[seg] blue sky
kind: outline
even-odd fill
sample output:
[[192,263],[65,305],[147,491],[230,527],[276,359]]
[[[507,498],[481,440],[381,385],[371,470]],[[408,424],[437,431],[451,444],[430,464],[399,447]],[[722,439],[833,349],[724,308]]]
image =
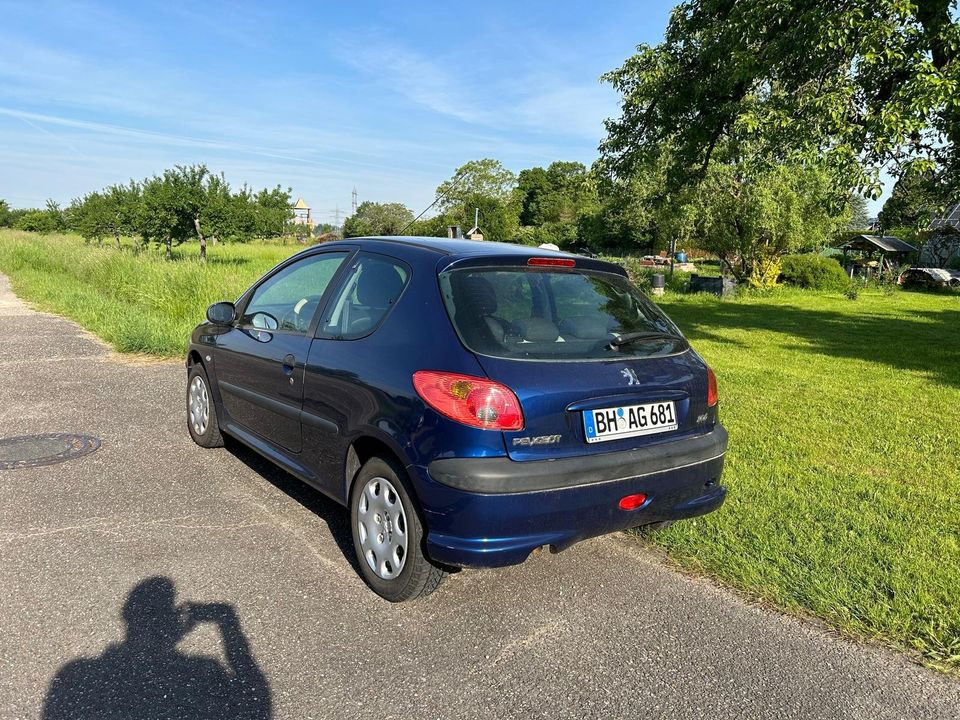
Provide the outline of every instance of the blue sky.
[[617,96],[598,76],[620,65],[641,42],[659,42],[673,3],[623,0],[447,3],[350,1],[276,4],[231,2],[8,2],[0,0],[0,196],[15,207],[40,206],[49,197],[62,203],[104,185],[149,176],[175,164],[204,163],[236,185],[291,187],[311,204],[318,221],[333,221],[335,207],[348,212],[354,185],[360,200],[401,201],[417,213],[432,201],[436,186],[467,160],[493,156],[515,171],[561,159],[592,163],[603,135],[603,119],[617,114]]
[[435,187],[466,160],[494,156],[514,171],[559,159],[592,162],[603,133],[602,119],[617,113],[617,95],[597,78],[621,63],[640,42],[660,40],[672,3],[604,2],[377,3],[350,1],[295,4],[173,2],[162,3],[0,2],[0,196],[15,206],[41,206],[47,197],[62,202],[113,182],[150,175],[178,163],[205,162],[235,185],[290,186],[312,204],[319,221],[332,220],[334,207],[348,210],[354,185],[361,200],[401,201],[417,213],[432,200]]

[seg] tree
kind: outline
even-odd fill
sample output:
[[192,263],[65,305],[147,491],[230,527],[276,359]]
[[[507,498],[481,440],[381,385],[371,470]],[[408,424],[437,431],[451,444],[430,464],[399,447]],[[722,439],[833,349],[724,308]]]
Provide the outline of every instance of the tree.
[[441,214],[430,217],[417,220],[408,225],[403,234],[408,236],[429,237],[447,237],[448,229],[448,217]]
[[694,230],[701,239],[701,247],[716,254],[738,280],[749,279],[752,285],[764,287],[775,283],[779,275],[781,257],[789,253],[819,250],[826,246],[848,222],[849,211],[833,211],[836,206],[833,184],[825,170],[805,165],[782,165],[767,169],[754,170],[748,165],[714,162],[709,166],[696,198],[696,212],[691,216]]
[[364,201],[358,207],[356,212],[345,220],[343,226],[343,238],[353,237],[389,235],[399,235],[413,219],[413,214],[407,207],[400,203],[377,203],[369,201]]
[[519,203],[519,221],[522,226],[537,227],[541,232],[533,233],[536,239],[568,246],[581,239],[581,218],[593,214],[598,208],[597,184],[594,177],[582,163],[557,161],[553,163],[545,170],[539,167],[521,171],[515,193]]
[[763,156],[773,162],[803,162],[823,157],[839,185],[861,188],[874,196],[879,193],[878,169],[885,164],[901,170],[907,166],[936,171],[954,189],[960,175],[960,64],[957,60],[960,27],[953,16],[954,0],[851,0],[844,2],[757,0],[745,4],[724,0],[687,0],[674,9],[662,44],[644,45],[618,69],[603,76],[622,94],[621,117],[607,122],[608,134],[601,147],[602,155],[617,175],[629,174],[637,164],[668,149],[672,158],[667,178],[671,187],[683,187],[691,176],[703,176],[714,153],[725,139],[749,140],[761,146]]
[[13,223],[13,216],[9,204],[4,200],[0,200],[0,227],[10,227]]
[[871,218],[869,213],[866,199],[860,193],[850,193],[848,200],[848,204],[850,216],[848,223],[848,230],[867,230],[871,224]]
[[502,165],[499,161],[487,158],[468,162],[458,168],[451,179],[443,182],[437,188],[436,195],[439,199],[438,206],[442,212],[469,204],[466,200],[468,196],[481,196],[493,199],[505,205],[510,203],[512,193],[517,181],[516,175]]
[[457,225],[464,229],[472,228],[479,209],[479,223],[486,239],[505,241],[511,240],[517,233],[519,208],[514,191],[517,181],[516,176],[498,161],[491,159],[483,159],[468,162],[457,169],[451,179],[443,182],[438,186],[436,194],[444,225]]
[[906,172],[898,179],[889,198],[885,202],[878,219],[884,232],[895,227],[908,227],[917,230],[927,227],[932,219],[937,215],[950,200],[933,173]]
[[13,224],[16,229],[44,233],[63,232],[66,228],[66,218],[58,203],[52,200],[47,200],[45,209],[31,209],[11,212],[17,217]]
[[101,244],[107,235],[113,236],[118,250],[121,246],[120,237],[135,231],[140,199],[140,188],[132,181],[129,186],[119,185],[112,185],[100,192],[93,192],[79,199],[74,199],[68,209],[69,227],[78,233],[88,241],[94,240]]
[[87,241],[95,241],[101,245],[105,235],[109,232],[112,224],[113,216],[106,197],[97,191],[88,194],[81,199],[74,199],[68,209],[70,220],[70,228],[79,234]]
[[283,236],[288,222],[293,216],[291,197],[291,187],[284,190],[278,185],[271,190],[264,189],[258,192],[253,198],[253,219],[254,235],[259,238],[266,239]]
[[208,239],[229,234],[232,217],[230,211],[230,188],[223,175],[212,174],[204,164],[188,166],[177,166],[172,170],[165,171],[163,181],[168,187],[168,194],[175,199],[174,210],[175,220],[171,232],[183,242],[194,232],[199,241],[201,262],[206,260]]
[[172,259],[172,241],[183,242],[191,235],[192,229],[185,222],[185,214],[181,212],[180,202],[175,187],[169,176],[170,171],[165,171],[163,176],[155,176],[144,181],[142,185],[142,196],[141,211],[138,216],[137,226],[145,244],[151,241],[165,244],[166,259]]

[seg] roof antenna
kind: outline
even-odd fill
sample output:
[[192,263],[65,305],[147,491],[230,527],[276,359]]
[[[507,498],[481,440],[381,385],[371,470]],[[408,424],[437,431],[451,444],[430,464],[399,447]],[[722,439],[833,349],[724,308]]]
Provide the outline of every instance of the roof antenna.
[[403,235],[406,230],[417,221],[428,211],[441,200],[446,198],[452,191],[458,188],[458,183],[466,173],[464,169],[459,174],[454,176],[450,181],[451,185],[447,192],[439,195],[418,215],[400,230],[399,235]]

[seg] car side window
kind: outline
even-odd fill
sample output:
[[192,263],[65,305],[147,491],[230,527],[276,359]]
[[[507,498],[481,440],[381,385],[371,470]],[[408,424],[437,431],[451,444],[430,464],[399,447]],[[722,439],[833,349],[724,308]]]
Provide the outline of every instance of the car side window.
[[399,298],[409,278],[410,271],[402,262],[388,257],[360,252],[341,287],[329,306],[330,310],[324,320],[322,331],[324,335],[338,339],[355,339],[371,333],[380,323]]
[[257,288],[244,310],[239,325],[264,330],[277,330],[304,334],[309,328],[324,292],[349,253],[345,251],[323,253],[307,257],[286,267],[266,280]]

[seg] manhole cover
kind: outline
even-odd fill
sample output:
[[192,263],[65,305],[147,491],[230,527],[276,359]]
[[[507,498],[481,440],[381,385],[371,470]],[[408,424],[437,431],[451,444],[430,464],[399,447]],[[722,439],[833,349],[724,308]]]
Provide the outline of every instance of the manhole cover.
[[83,435],[55,433],[0,438],[0,470],[33,467],[60,463],[95,451],[100,447],[101,441],[95,437]]

